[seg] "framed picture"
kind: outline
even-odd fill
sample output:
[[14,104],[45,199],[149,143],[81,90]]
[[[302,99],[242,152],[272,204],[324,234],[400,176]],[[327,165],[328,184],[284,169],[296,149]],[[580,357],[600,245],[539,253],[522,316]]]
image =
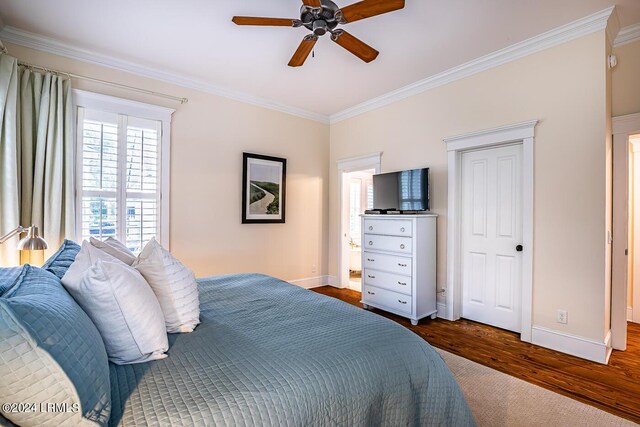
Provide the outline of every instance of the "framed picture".
[[248,153],[243,153],[243,176],[242,199],[242,223],[285,223],[286,169],[286,159]]

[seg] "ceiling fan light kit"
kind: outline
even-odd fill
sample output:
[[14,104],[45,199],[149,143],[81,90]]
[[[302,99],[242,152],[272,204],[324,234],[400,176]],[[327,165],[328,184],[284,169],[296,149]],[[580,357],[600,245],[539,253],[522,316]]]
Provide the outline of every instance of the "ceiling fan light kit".
[[341,9],[332,0],[302,0],[302,5],[300,11],[300,19],[293,19],[235,16],[231,20],[238,25],[283,26],[298,28],[303,26],[313,33],[305,36],[290,61],[288,65],[294,67],[303,65],[319,37],[325,35],[328,31],[331,35],[331,40],[362,60],[367,63],[372,61],[378,56],[379,52],[349,33],[341,29],[335,29],[340,24],[345,24],[378,15],[404,8],[405,0],[365,0],[352,4]]

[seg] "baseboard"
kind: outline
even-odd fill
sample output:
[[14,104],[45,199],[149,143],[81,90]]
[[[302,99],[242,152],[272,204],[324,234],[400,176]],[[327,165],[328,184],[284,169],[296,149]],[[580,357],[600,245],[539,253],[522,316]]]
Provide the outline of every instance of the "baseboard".
[[331,284],[331,278],[334,276],[325,275],[319,276],[312,277],[293,280],[289,280],[288,282],[306,289],[310,289],[322,286],[330,285],[335,286]]
[[631,307],[627,307],[627,321],[633,321],[633,308]]
[[609,331],[605,340],[601,342],[582,337],[564,333],[538,326],[533,326],[532,331],[532,343],[537,345],[555,350],[599,363],[607,364],[611,351],[611,334]]
[[444,303],[437,302],[437,317],[445,319],[449,319],[447,317],[446,304]]
[[344,287],[340,285],[337,276],[329,275],[328,278],[328,285],[338,288],[344,288]]

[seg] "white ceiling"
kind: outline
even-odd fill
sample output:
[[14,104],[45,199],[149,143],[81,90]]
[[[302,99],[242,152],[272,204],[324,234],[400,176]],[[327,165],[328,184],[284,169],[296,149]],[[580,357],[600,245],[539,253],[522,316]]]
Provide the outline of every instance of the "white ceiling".
[[[205,81],[211,85],[327,116],[487,54],[602,10],[617,3],[617,11],[621,27],[640,22],[640,0],[407,0],[403,10],[348,24],[342,27],[381,52],[377,59],[368,65],[324,37],[315,46],[315,58],[309,58],[303,67],[291,68],[286,65],[307,30],[303,28],[269,27],[239,27],[230,22],[233,15],[298,18],[301,0],[111,0],[107,1],[65,0],[0,0],[0,14],[7,26],[39,34],[76,47],[167,72]],[[339,6],[350,4],[355,0],[336,0]]]

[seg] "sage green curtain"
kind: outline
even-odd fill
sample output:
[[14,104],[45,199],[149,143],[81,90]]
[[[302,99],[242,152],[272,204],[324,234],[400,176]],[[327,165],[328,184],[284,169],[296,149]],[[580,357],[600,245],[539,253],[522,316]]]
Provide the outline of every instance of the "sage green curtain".
[[[39,226],[42,235],[48,243],[49,248],[45,253],[45,259],[57,250],[64,238],[73,238],[75,234],[74,167],[74,150],[71,85],[68,78],[49,73],[39,73],[23,67],[18,67],[15,59],[2,54],[0,65],[9,60],[13,60],[11,83],[15,86],[16,100],[6,97],[16,112],[12,118],[3,122],[3,129],[12,128],[11,135],[6,140],[2,134],[2,152],[7,151],[6,161],[2,159],[2,171],[0,177],[3,181],[0,215],[12,219],[0,221],[1,233],[7,232],[19,224],[25,226],[33,224]],[[0,253],[1,260],[15,265],[15,243],[7,242]],[[5,81],[5,69],[0,67],[0,80]],[[5,175],[9,181],[4,185]],[[7,203],[5,207],[5,191]]]
[[[0,106],[2,110],[0,128],[0,236],[7,233],[20,224],[20,190],[18,132],[18,103],[17,99],[18,87],[18,71],[17,60],[7,55],[0,55]],[[19,254],[15,247],[19,239],[15,237],[0,245],[0,267],[11,266],[19,264]]]

